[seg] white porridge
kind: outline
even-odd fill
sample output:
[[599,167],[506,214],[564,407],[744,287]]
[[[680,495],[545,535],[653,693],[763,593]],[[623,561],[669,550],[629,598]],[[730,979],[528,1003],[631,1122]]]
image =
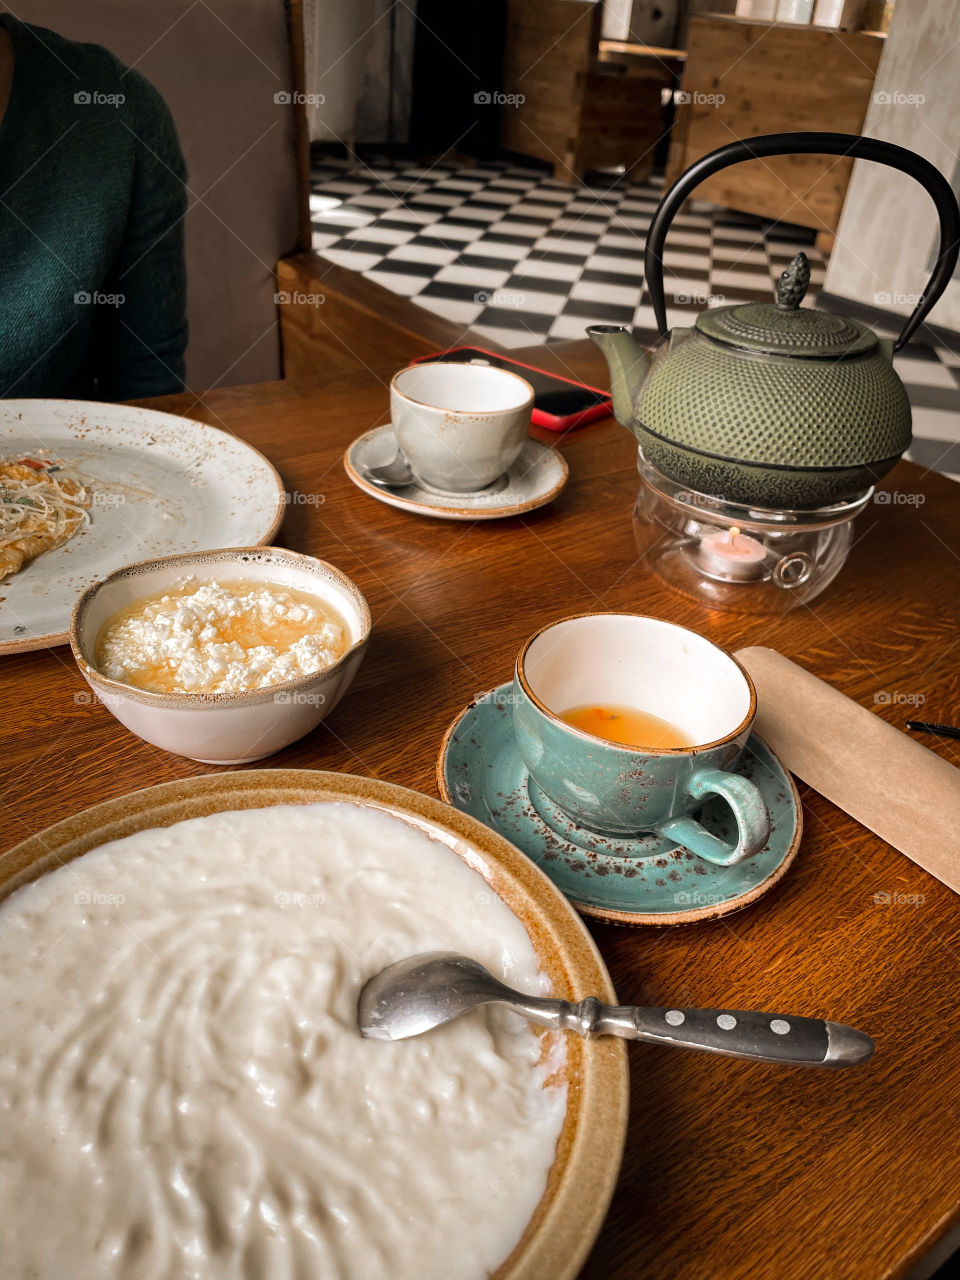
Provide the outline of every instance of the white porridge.
[[356,1001],[364,980],[397,958],[445,948],[474,956],[504,980],[534,994],[545,990],[531,942],[516,916],[449,849],[389,815],[354,805],[327,803],[241,811],[200,818],[112,842],[40,878],[0,904],[0,1218],[3,1222],[1,1280],[482,1280],[511,1252],[542,1196],[565,1114],[565,1088],[546,1081],[562,1062],[563,1046],[508,1015],[477,1011],[426,1036],[396,1043],[363,1039],[356,1029]]
[[262,689],[325,670],[343,654],[347,646],[347,628],[327,604],[299,589],[268,583],[199,581],[193,576],[184,578],[175,588],[134,602],[106,622],[96,643],[96,662],[101,673],[130,685],[160,693],[237,693]]

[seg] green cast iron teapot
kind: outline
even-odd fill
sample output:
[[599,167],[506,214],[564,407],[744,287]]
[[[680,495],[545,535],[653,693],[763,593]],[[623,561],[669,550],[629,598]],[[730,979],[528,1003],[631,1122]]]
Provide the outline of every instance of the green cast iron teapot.
[[[842,501],[861,493],[887,473],[911,442],[911,413],[905,389],[892,365],[893,354],[904,346],[950,281],[960,250],[960,208],[947,180],[927,161],[908,150],[879,140],[842,134],[812,132],[766,135],[726,145],[694,163],[665,194],[651,222],[645,253],[645,275],[661,339],[648,355],[625,328],[598,324],[586,330],[609,361],[615,418],[634,432],[646,459],[674,481],[715,497],[759,507],[807,509]],[[736,161],[794,153],[845,155],[881,162],[906,172],[924,185],[936,204],[940,223],[940,249],[931,281],[896,341],[879,337],[860,321],[801,305],[810,276],[806,258],[801,252],[782,274],[774,301],[742,303],[704,310],[691,328],[667,330],[662,254],[666,232],[681,204],[701,181]]]

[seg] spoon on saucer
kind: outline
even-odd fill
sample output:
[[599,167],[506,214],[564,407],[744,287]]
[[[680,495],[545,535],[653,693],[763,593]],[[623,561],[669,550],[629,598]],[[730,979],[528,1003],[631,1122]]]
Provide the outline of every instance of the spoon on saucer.
[[366,468],[366,477],[373,483],[384,488],[397,488],[404,487],[413,483],[416,476],[402,451],[398,449],[396,455],[389,463],[379,466],[371,466]]
[[403,959],[372,977],[362,988],[358,1003],[358,1026],[362,1036],[384,1040],[399,1040],[423,1034],[487,1003],[505,1005],[533,1022],[557,1030],[573,1030],[585,1038],[605,1034],[753,1060],[833,1068],[847,1067],[866,1061],[873,1054],[873,1040],[850,1026],[818,1019],[736,1010],[671,1009],[605,1005],[592,996],[576,1003],[527,995],[502,984],[474,959],[448,952],[431,952]]

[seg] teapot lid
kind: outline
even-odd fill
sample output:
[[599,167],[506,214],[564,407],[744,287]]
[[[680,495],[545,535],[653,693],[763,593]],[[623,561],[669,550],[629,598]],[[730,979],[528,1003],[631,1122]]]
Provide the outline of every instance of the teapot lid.
[[833,359],[864,354],[874,349],[878,343],[876,333],[854,319],[800,306],[810,279],[809,265],[805,254],[800,252],[782,273],[776,288],[776,303],[746,303],[706,310],[698,315],[695,324],[697,330],[714,340],[746,351],[792,357]]

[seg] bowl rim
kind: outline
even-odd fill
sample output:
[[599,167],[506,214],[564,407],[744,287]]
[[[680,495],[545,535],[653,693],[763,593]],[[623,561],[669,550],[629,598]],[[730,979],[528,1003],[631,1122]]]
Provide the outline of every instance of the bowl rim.
[[[144,830],[207,814],[291,803],[345,802],[386,811],[437,839],[429,827],[443,834],[443,843],[470,868],[477,871],[522,923],[542,966],[560,987],[558,994],[576,1000],[592,995],[615,1005],[616,997],[606,965],[586,925],[546,875],[503,836],[461,811],[433,797],[380,779],[308,769],[256,769],[200,775],[166,782],[102,801],[56,822],[0,854],[0,901],[23,885],[105,843]],[[618,1179],[628,1123],[629,1084],[627,1042],[612,1036],[584,1039],[571,1034],[567,1039],[567,1109],[546,1188],[517,1245],[492,1274],[491,1280],[574,1280],[599,1233]]]
[[[78,597],[70,614],[69,642],[76,664],[91,687],[157,708],[196,709],[204,707],[241,707],[275,702],[277,693],[294,693],[329,678],[341,670],[347,662],[366,647],[372,628],[372,618],[368,603],[360,590],[348,575],[325,560],[281,547],[263,545],[179,553],[135,562],[122,566],[88,586]],[[102,673],[91,660],[81,642],[81,630],[86,613],[98,593],[109,584],[160,568],[219,561],[240,562],[244,559],[259,559],[268,555],[311,570],[318,566],[357,607],[361,621],[361,636],[331,664],[320,671],[255,690],[217,693],[160,692],[140,688]]]

